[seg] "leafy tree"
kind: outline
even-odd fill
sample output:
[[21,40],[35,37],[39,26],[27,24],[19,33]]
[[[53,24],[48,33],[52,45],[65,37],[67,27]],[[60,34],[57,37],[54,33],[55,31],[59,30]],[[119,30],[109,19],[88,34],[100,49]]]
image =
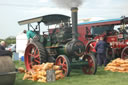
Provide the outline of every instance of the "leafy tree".
[[7,45],[11,44],[15,44],[16,42],[16,37],[12,36],[9,36],[9,37],[5,39],[5,41]]
[[0,39],[0,42],[4,40],[5,39]]

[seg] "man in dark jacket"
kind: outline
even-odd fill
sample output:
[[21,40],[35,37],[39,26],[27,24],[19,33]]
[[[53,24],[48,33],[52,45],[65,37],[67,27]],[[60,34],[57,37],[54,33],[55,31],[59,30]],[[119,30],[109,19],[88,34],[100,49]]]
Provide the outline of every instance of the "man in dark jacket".
[[0,46],[0,56],[8,56],[12,57],[12,52],[5,50],[6,43],[4,42],[6,41],[1,41]]
[[1,41],[0,46],[0,50],[5,50],[6,43],[3,41]]
[[100,39],[98,43],[97,43],[95,48],[97,53],[98,63],[99,66],[102,66],[103,63],[105,67],[107,63],[105,62],[107,61],[106,56],[106,52],[107,44],[103,39],[103,37],[100,37]]

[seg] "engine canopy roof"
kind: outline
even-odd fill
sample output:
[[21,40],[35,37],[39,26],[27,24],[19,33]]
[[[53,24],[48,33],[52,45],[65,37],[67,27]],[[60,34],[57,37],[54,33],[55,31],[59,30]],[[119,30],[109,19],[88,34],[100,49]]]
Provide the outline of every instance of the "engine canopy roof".
[[123,17],[125,18],[120,17],[122,18],[110,19],[103,20],[93,21],[85,22],[78,24],[81,25],[86,25],[93,26],[97,26],[110,25],[118,25],[122,24],[122,22],[126,23],[127,25],[128,21],[128,17]]
[[39,23],[43,22],[45,25],[49,25],[58,24],[61,22],[66,22],[70,21],[70,17],[65,15],[59,14],[49,14],[51,15],[47,15],[34,18],[20,21],[19,22],[18,21],[19,25],[23,25],[37,22]]

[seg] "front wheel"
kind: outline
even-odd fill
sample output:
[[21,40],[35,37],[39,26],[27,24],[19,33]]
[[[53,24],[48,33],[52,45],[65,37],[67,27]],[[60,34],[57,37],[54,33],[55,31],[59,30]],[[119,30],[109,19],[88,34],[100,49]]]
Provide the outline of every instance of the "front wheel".
[[90,54],[86,54],[85,56],[84,54],[83,60],[86,62],[88,62],[88,65],[84,65],[82,68],[83,72],[86,74],[95,74],[97,70],[97,63],[94,55]]
[[71,69],[69,60],[67,56],[63,55],[59,55],[56,60],[55,64],[61,66],[63,71],[62,75],[65,76],[69,76],[70,74]]
[[121,58],[124,59],[128,59],[128,46],[124,48],[121,53]]

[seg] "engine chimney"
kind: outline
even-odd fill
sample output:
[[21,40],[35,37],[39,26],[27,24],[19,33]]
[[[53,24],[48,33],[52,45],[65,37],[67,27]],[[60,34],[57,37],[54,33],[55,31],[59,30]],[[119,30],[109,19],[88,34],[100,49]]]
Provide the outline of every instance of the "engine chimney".
[[78,33],[77,30],[77,14],[78,8],[77,7],[73,7],[71,8],[72,14],[72,36],[73,40],[77,40]]

